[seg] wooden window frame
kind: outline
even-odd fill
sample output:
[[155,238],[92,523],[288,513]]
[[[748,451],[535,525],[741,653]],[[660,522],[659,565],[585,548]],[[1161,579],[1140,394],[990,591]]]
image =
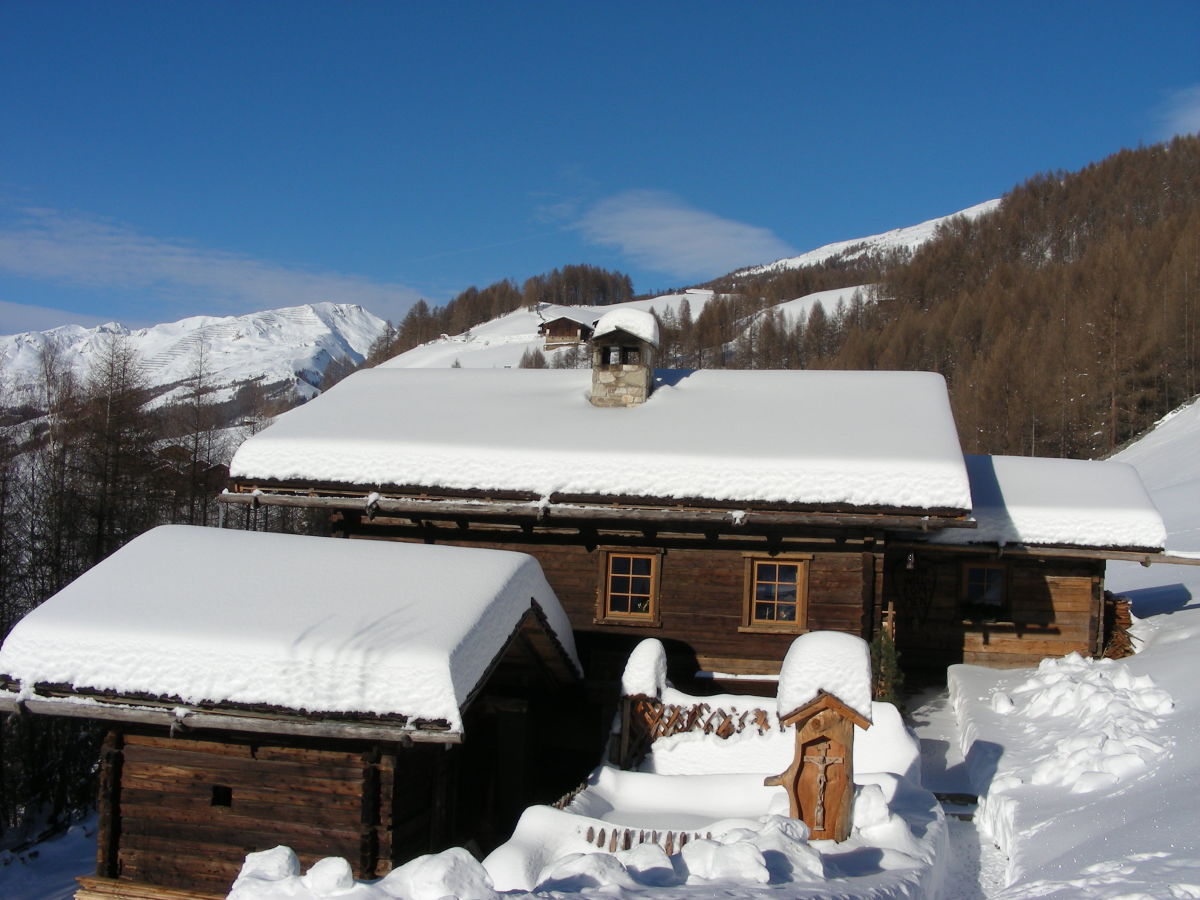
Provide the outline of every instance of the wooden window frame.
[[[799,554],[793,553],[772,555],[759,553],[746,553],[744,557],[744,585],[741,624],[738,632],[799,634],[808,632],[808,615],[809,581],[813,554]],[[754,607],[758,581],[756,577],[757,568],[759,564],[776,565],[796,564],[799,568],[796,587],[797,605],[797,616],[794,622],[775,620],[758,620],[754,618]]]
[[[1011,593],[1011,569],[1005,562],[992,561],[969,560],[961,562],[958,597],[960,610],[965,624],[1005,622],[1012,622]],[[987,606],[970,603],[968,599],[968,587],[970,579],[970,572],[973,568],[1001,572],[1002,599],[1000,604],[996,606],[994,615],[982,615],[993,608]]]
[[[644,549],[621,547],[601,547],[599,557],[597,597],[594,622],[598,624],[619,625],[642,627],[661,627],[660,604],[661,575],[663,551],[659,549]],[[645,614],[626,612],[613,612],[610,605],[611,575],[611,562],[614,557],[648,558],[651,563],[650,581],[649,612]]]

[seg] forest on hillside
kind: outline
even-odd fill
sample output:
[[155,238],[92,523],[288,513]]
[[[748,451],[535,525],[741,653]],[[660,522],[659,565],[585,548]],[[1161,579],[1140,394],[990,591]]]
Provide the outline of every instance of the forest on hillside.
[[[1167,144],[1121,152],[1075,173],[1054,172],[1033,177],[1007,194],[998,210],[972,221],[959,217],[943,225],[937,237],[911,255],[876,256],[742,279],[733,274],[710,284],[719,294],[694,320],[689,310],[661,317],[664,349],[659,364],[698,367],[926,370],[946,377],[964,449],[969,452],[1090,458],[1105,455],[1200,390],[1200,137],[1178,138]],[[852,285],[870,285],[832,311],[818,307],[796,322],[772,309],[782,299]]]

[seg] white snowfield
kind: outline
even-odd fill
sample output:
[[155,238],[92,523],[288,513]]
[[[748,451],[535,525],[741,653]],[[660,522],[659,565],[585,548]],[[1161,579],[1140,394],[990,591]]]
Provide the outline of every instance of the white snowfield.
[[536,560],[520,553],[368,541],[352,541],[183,526],[163,526],[146,533],[80,577],[18,623],[0,649],[0,671],[20,681],[25,692],[38,683],[179,698],[184,704],[238,702],[319,713],[399,714],[414,719],[446,720],[452,731],[462,732],[460,703],[472,692],[533,602],[539,605],[578,670],[571,629]]
[[[89,329],[73,325],[48,330],[0,337],[0,362],[14,394],[10,402],[25,400],[36,402],[43,383],[40,360],[44,348],[58,348],[66,365],[81,380],[113,334],[122,336],[136,352],[151,386],[163,387],[187,380],[195,369],[198,352],[202,347],[210,384],[219,389],[208,398],[214,401],[230,399],[239,384],[259,378],[264,384],[291,382],[302,400],[315,396],[326,366],[338,358],[360,363],[385,326],[383,321],[358,305],[323,302],[238,316],[200,316],[131,331],[115,322]],[[158,405],[180,397],[174,390],[155,400]]]
[[658,386],[645,405],[619,409],[596,408],[587,401],[591,372],[561,370],[424,370],[377,368],[356,373],[319,398],[284,415],[239,447],[231,466],[232,477],[248,481],[316,481],[372,486],[417,485],[434,488],[524,492],[540,498],[558,494],[828,504],[860,507],[967,510],[971,504],[968,482],[943,379],[936,374],[904,372],[763,371],[707,370],[660,374]]
[[988,543],[1162,549],[1167,535],[1162,518],[1135,468],[1120,462],[1047,458],[968,455],[965,461],[970,480],[976,530],[956,529],[935,534],[930,541],[951,544]]
[[932,239],[941,224],[958,216],[973,220],[998,208],[1002,200],[994,199],[973,206],[950,215],[931,219],[916,225],[893,229],[876,235],[828,244],[795,257],[781,259],[772,263],[738,271],[734,275],[753,275],[817,265],[836,258],[852,260],[871,252],[885,252],[898,249],[915,250]]

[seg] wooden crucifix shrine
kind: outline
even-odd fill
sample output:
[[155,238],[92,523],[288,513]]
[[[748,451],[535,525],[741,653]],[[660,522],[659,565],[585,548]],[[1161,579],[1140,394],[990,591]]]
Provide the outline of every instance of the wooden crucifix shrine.
[[781,723],[784,727],[795,725],[795,754],[792,763],[782,774],[765,778],[764,785],[782,787],[788,792],[791,816],[802,820],[809,826],[811,838],[844,841],[850,834],[852,822],[854,725],[868,729],[870,722],[836,697],[821,689],[813,700],[782,718]]

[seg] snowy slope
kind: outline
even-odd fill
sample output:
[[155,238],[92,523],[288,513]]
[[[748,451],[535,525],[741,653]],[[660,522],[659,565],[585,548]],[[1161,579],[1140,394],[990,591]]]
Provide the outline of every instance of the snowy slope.
[[[317,303],[233,317],[196,317],[131,331],[114,322],[91,329],[70,325],[44,331],[0,337],[0,370],[11,388],[9,403],[36,402],[41,381],[40,356],[45,347],[59,348],[67,365],[82,379],[112,334],[125,335],[142,363],[151,386],[165,388],[185,380],[195,368],[198,354],[203,347],[212,384],[224,388],[213,397],[218,401],[231,397],[236,385],[259,378],[264,385],[288,381],[305,400],[315,394],[325,368],[334,360],[346,358],[359,363],[385,323],[358,305]],[[157,402],[170,400],[170,392]]]
[[[1200,682],[1196,679],[1195,648],[1200,642],[1200,567],[1109,563],[1107,586],[1133,600],[1138,653],[1125,661],[1096,663],[1070,658],[1045,663],[1036,671],[997,672],[966,666],[951,669],[967,761],[976,789],[986,794],[980,821],[1009,857],[1008,888],[993,897],[1119,898],[1200,897],[1200,829],[1194,809],[1195,786],[1200,783],[1200,756],[1194,747],[1200,729]],[[1162,514],[1168,530],[1167,547],[1173,551],[1200,551],[1200,401],[1194,401],[1163,419],[1154,430],[1113,458],[1136,467]]]
[[733,273],[733,277],[740,275],[756,275],[818,265],[836,258],[847,260],[856,259],[870,253],[882,253],[898,249],[915,250],[933,238],[939,225],[950,219],[960,215],[970,219],[975,219],[998,208],[1001,201],[996,199],[984,202],[950,215],[933,219],[911,226],[894,229],[876,235],[828,244],[795,257],[781,259],[766,265],[749,268]]
[[[684,301],[688,302],[692,317],[697,316],[714,294],[710,290],[695,289],[684,292],[605,306],[583,306],[571,307],[544,303],[537,311],[522,308],[473,328],[463,334],[443,337],[412,349],[393,358],[387,365],[400,368],[446,368],[457,363],[464,368],[516,368],[526,350],[543,349],[543,339],[536,333],[541,322],[565,316],[593,323],[606,313],[619,309],[630,309],[677,314]],[[566,348],[545,352],[551,366],[555,358],[566,353]]]

